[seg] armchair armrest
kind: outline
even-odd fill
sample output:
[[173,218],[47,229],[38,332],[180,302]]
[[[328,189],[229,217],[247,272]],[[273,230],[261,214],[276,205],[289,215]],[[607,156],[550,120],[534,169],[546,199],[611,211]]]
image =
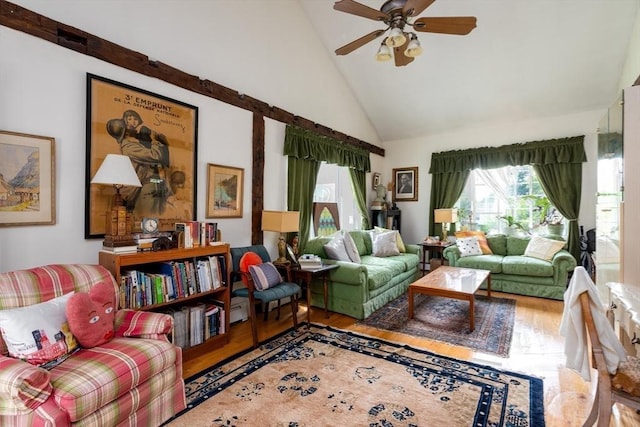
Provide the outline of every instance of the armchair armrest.
[[4,356],[0,356],[0,415],[14,415],[18,412],[22,411],[35,409],[47,400],[52,392],[52,386],[50,380],[50,375],[48,371],[20,360]]
[[116,312],[115,322],[116,336],[145,338],[167,340],[167,334],[173,329],[173,318],[167,314],[152,312],[123,309]]
[[574,270],[577,265],[577,261],[576,260],[571,253],[564,249],[562,249],[554,255],[551,261],[554,271],[554,281],[557,283],[566,283],[567,278],[569,272]]
[[456,244],[448,246],[444,249],[443,253],[443,257],[446,258],[449,263],[450,266],[456,266],[457,262],[460,258],[460,251]]
[[412,253],[417,255],[421,255],[420,254],[421,249],[419,245],[415,244],[407,244],[405,243],[406,254],[407,253]]

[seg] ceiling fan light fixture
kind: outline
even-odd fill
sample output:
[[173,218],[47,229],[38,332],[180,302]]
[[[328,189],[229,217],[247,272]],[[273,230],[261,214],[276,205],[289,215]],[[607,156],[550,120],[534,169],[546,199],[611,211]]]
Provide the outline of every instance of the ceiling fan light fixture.
[[391,60],[392,58],[392,52],[390,47],[383,41],[376,55],[376,60],[381,62]]
[[423,53],[423,49],[418,39],[416,34],[411,33],[409,42],[405,51],[404,52],[405,56],[413,58],[418,56]]
[[403,46],[406,41],[406,37],[401,29],[397,27],[393,27],[390,31],[389,35],[386,39],[386,43],[388,47],[393,48]]

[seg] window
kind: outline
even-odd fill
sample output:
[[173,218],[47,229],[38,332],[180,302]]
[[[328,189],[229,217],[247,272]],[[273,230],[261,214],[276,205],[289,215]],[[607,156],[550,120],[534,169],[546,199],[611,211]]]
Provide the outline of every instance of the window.
[[478,169],[472,171],[461,196],[455,206],[459,209],[459,220],[462,226],[485,231],[485,233],[505,233],[515,228],[525,232],[546,234],[546,229],[542,227],[552,215],[558,215],[556,210],[549,202],[532,167],[527,165],[486,170]]
[[[340,228],[344,230],[352,230],[361,229],[362,218],[356,205],[353,193],[350,175],[348,168],[322,162],[319,171],[315,188],[313,201],[318,202],[337,203],[339,215]],[[313,235],[313,226],[311,226],[311,232]]]

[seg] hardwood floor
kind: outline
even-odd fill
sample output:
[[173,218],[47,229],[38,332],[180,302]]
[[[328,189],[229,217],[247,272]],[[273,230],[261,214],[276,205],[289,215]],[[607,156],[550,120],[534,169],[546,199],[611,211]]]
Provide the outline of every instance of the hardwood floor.
[[[564,367],[564,338],[559,335],[559,328],[564,302],[492,292],[493,295],[517,299],[516,315],[510,357],[503,358],[474,351],[470,349],[430,340],[358,325],[356,319],[336,313],[329,313],[329,319],[325,318],[323,309],[312,308],[311,314],[312,322],[320,323],[430,350],[436,353],[512,371],[525,373],[542,378],[544,382],[545,419],[547,427],[566,427],[581,426],[590,409],[594,393],[594,383],[585,382],[577,373]],[[187,378],[221,361],[251,347],[251,331],[249,321],[231,325],[231,342],[222,348],[185,363],[183,377]],[[281,320],[275,320],[275,311],[271,313],[267,322],[263,322],[262,315],[258,316],[259,341],[263,341],[292,326],[290,306],[283,306]],[[625,406],[617,404],[613,410],[611,427],[628,427],[640,425],[640,416]],[[306,306],[302,302],[298,314],[298,320],[302,326],[306,320]]]

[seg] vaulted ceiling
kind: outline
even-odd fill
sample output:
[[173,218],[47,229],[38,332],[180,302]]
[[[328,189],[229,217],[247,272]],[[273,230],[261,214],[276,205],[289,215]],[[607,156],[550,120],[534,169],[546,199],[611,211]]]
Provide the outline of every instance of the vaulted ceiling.
[[[339,71],[347,81],[383,141],[389,141],[449,131],[454,129],[568,114],[608,107],[618,96],[618,88],[640,2],[634,0],[437,0],[418,16],[423,17],[450,16],[476,16],[478,25],[470,34],[463,36],[426,33],[417,33],[425,52],[405,67],[395,67],[393,62],[376,62],[375,56],[383,36],[344,56],[334,55],[334,50],[377,29],[385,29],[383,23],[334,10],[331,0],[300,0],[304,10]],[[385,0],[361,0],[360,2],[378,11]]]

